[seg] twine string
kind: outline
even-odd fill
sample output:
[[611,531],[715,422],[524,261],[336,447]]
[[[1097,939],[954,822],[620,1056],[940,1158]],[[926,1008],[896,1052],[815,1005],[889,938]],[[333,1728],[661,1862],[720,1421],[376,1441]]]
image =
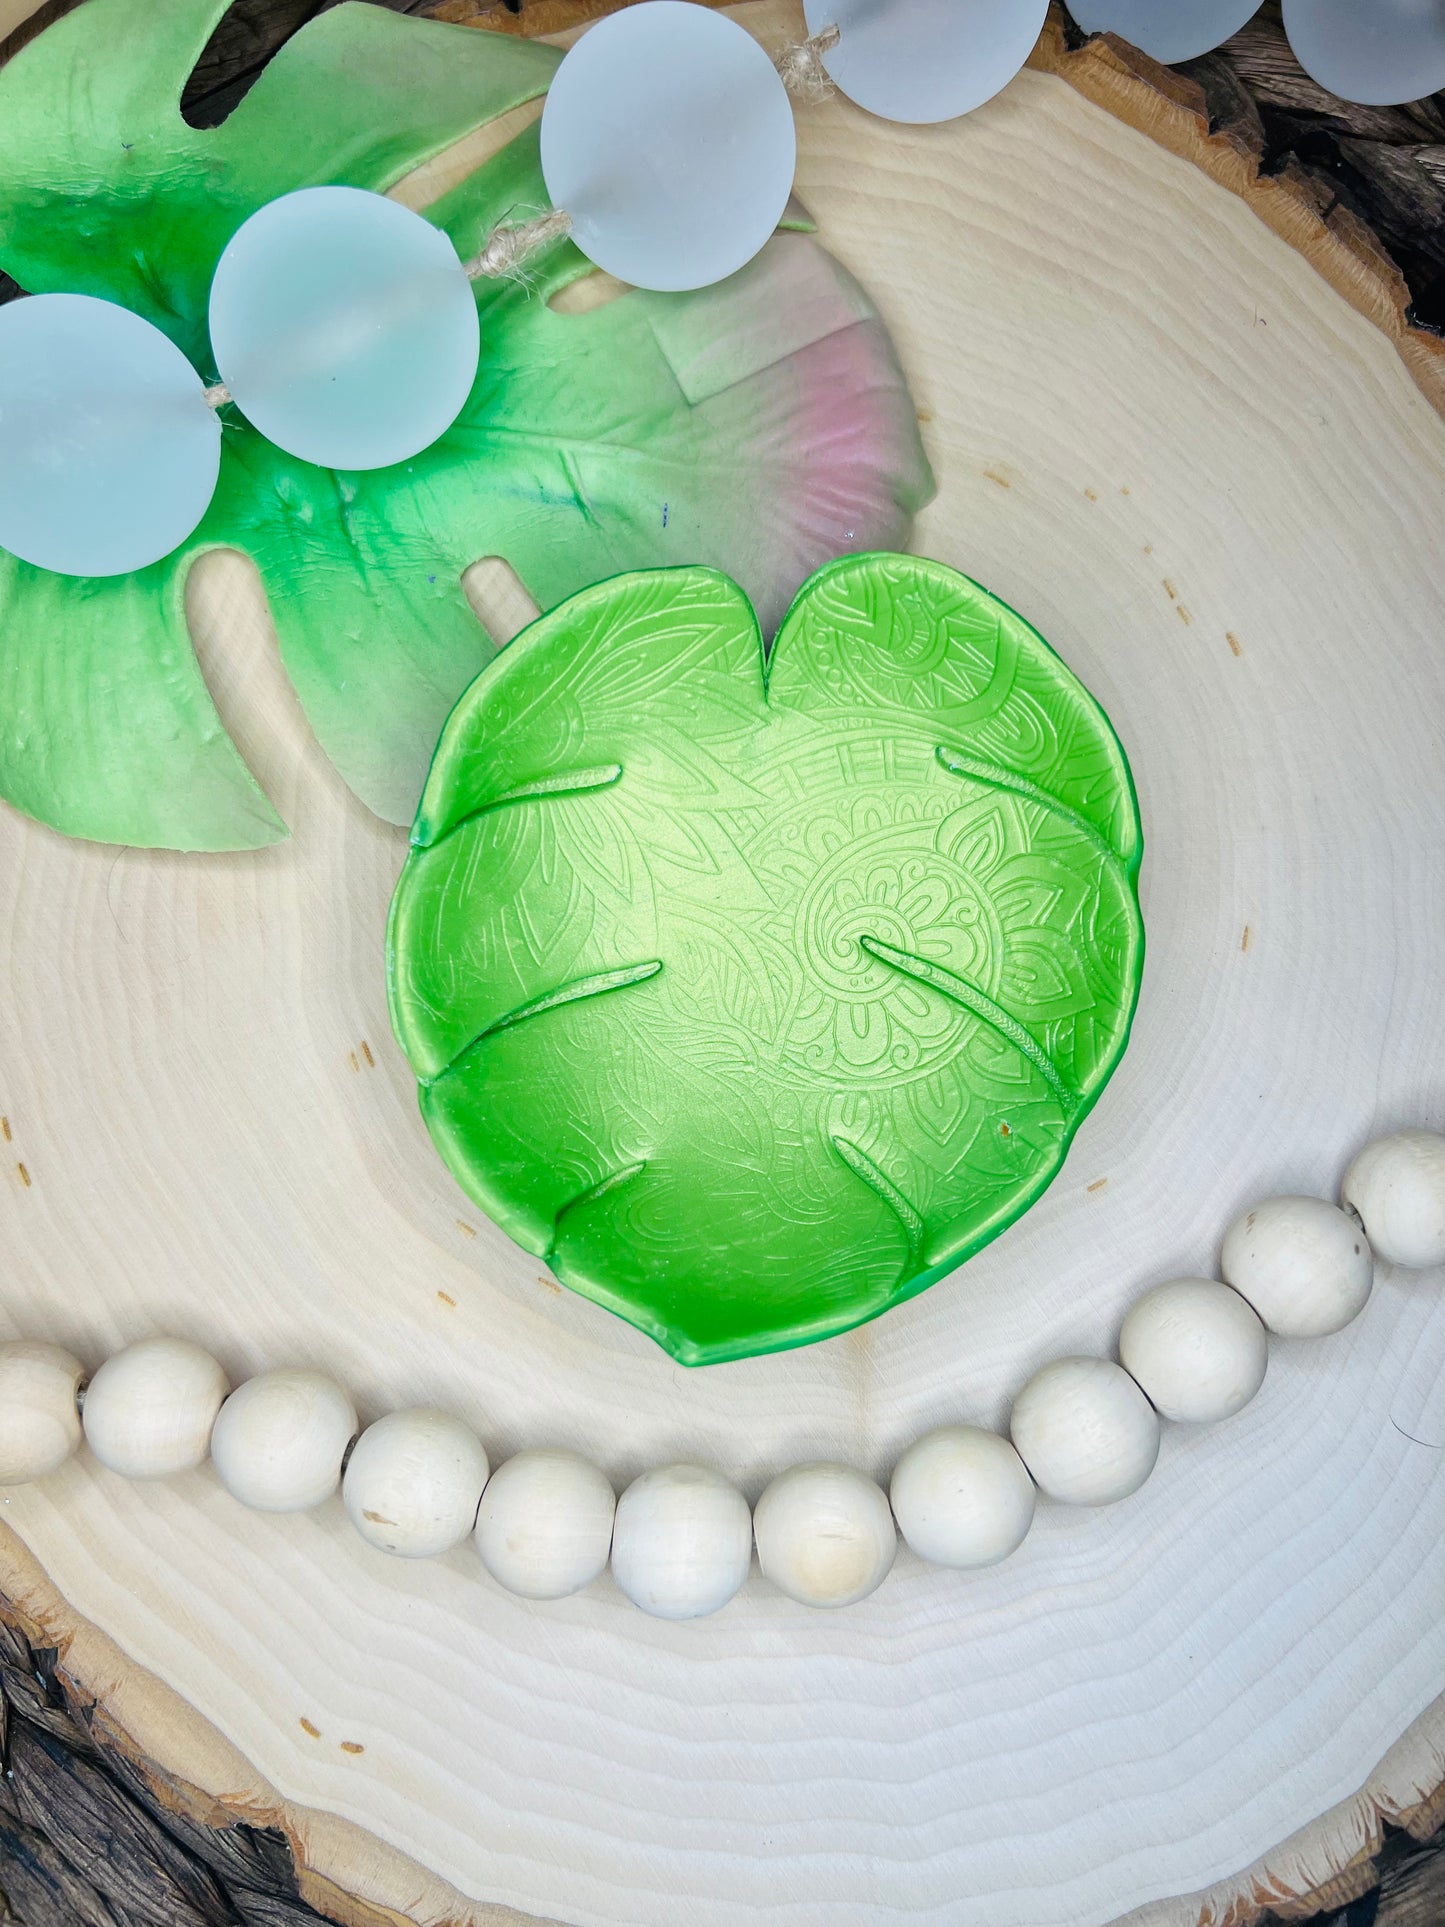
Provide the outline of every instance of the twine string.
[[468,280],[504,279],[526,283],[525,264],[543,250],[566,237],[572,229],[572,218],[564,209],[550,209],[523,222],[500,224],[491,231],[479,252],[463,265]]
[[802,42],[786,47],[776,56],[774,64],[788,92],[805,103],[816,104],[828,99],[834,91],[834,85],[825,67],[824,56],[838,45],[841,35],[837,23],[828,25]]

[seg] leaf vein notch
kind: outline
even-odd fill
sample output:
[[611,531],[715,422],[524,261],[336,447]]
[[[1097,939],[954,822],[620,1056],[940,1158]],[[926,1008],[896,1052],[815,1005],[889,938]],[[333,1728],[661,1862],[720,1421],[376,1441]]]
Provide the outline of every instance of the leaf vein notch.
[[490,798],[448,822],[439,834],[432,834],[421,817],[411,839],[419,847],[436,847],[466,825],[481,817],[511,805],[537,800],[582,794],[614,786],[623,776],[623,766],[614,763],[585,769],[565,771],[520,785],[509,791]]
[[917,1267],[925,1228],[922,1216],[908,1199],[861,1148],[834,1132],[830,1140],[840,1156],[860,1180],[873,1190],[897,1217],[907,1237],[908,1247],[901,1276],[906,1280]]
[[963,1006],[1012,1045],[1028,1061],[1049,1086],[1067,1121],[1079,1107],[1081,1096],[1066,1081],[1057,1066],[1031,1033],[981,989],[944,967],[897,948],[865,933],[859,937],[860,946],[877,960]]
[[472,1050],[500,1032],[549,1011],[577,1001],[592,998],[614,990],[643,982],[659,974],[663,968],[661,960],[651,960],[575,979],[553,989],[542,996],[519,1005],[495,1019],[457,1051],[444,1068],[432,1077],[420,1081],[430,1085],[444,1077]]
[[645,1172],[648,1167],[646,1160],[640,1160],[611,1173],[595,1184],[586,1188],[559,1208],[554,1216],[551,1240],[545,1253],[541,1254],[543,1261],[550,1264],[554,1259],[563,1221],[569,1214],[630,1182]]
[[1069,804],[1023,775],[958,750],[939,745],[936,751],[937,760],[946,771],[962,778],[970,778],[989,787],[1005,791],[1047,810],[1053,815],[1069,823],[1096,848],[1117,869],[1123,869],[1123,860],[1119,852],[1092,822]]

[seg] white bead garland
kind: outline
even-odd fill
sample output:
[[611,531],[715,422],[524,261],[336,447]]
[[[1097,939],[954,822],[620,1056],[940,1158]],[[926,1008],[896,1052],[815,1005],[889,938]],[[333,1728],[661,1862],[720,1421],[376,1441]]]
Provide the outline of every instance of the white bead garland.
[[574,1452],[555,1448],[526,1450],[500,1465],[486,1485],[476,1523],[475,1542],[483,1564],[498,1583],[517,1595],[534,1600],[555,1600],[571,1595],[596,1579],[608,1565],[617,1500],[610,1482],[598,1468]]
[[1041,1490],[1066,1504],[1107,1505],[1129,1497],[1146,1481],[1157,1460],[1160,1439],[1159,1418],[1138,1385],[1121,1366],[1101,1358],[1068,1357],[1045,1366],[1030,1379],[1014,1402],[1010,1425],[1014,1445]]
[[1336,1206],[1317,1198],[1286,1196],[1266,1200],[1238,1218],[1225,1235],[1221,1257],[1221,1276],[1248,1300],[1269,1330],[1285,1337],[1317,1337],[1334,1334],[1355,1319],[1368,1301],[1374,1276],[1370,1245],[1358,1222]]
[[15,1341],[0,1346],[0,1486],[16,1485],[46,1476],[66,1461],[78,1447],[83,1436],[76,1395],[84,1372],[81,1363],[61,1347],[43,1342]]
[[754,1511],[754,1529],[762,1574],[794,1601],[817,1608],[836,1608],[855,1603],[873,1593],[887,1575],[896,1555],[897,1536],[888,1499],[876,1482],[850,1467],[826,1462],[793,1466],[777,1476],[764,1491]]
[[794,182],[796,134],[791,103],[772,61],[750,34],[724,15],[673,0],[647,0],[598,20],[570,49],[548,88],[540,129],[540,163],[551,204],[571,216],[574,242],[595,265],[636,286],[668,292],[710,285],[741,269],[766,244],[782,216]]
[[899,1530],[912,1551],[932,1563],[955,1569],[983,1568],[998,1563],[1016,1551],[1029,1530],[1035,1511],[1035,1485],[1015,1448],[997,1434],[971,1426],[942,1427],[919,1440],[904,1453],[893,1473],[889,1495]]
[[[222,380],[209,388],[165,333],[119,305],[60,290],[6,305],[0,323],[0,413],[6,422],[6,462],[0,466],[0,538],[12,553],[41,568],[80,577],[128,574],[173,553],[198,528],[217,485],[221,430],[215,411],[234,402],[277,446],[310,463],[361,472],[399,464],[432,445],[460,416],[476,377],[480,338],[472,278],[524,276],[524,262],[569,234],[598,267],[647,290],[710,287],[742,269],[767,245],[785,213],[795,172],[797,133],[786,85],[820,94],[833,84],[869,112],[909,125],[957,118],[992,98],[1025,66],[1049,12],[1043,0],[803,0],[807,39],[771,58],[740,24],[683,0],[642,0],[598,22],[569,49],[547,90],[538,143],[542,175],[553,205],[520,222],[503,218],[466,265],[442,229],[382,194],[338,183],[307,186],[263,202],[229,239],[215,270],[208,309],[209,340]],[[1320,85],[1363,104],[1388,105],[1430,94],[1445,77],[1445,12],[1436,0],[1283,0],[1284,30],[1300,66]],[[1074,0],[1080,27],[1121,32],[1161,62],[1180,62],[1219,46],[1252,16],[1261,0]]]
[[1167,65],[1194,59],[1225,43],[1258,11],[1260,0],[1077,0],[1070,8],[1077,25],[1087,33],[1112,32],[1137,46],[1154,59]]
[[1122,1323],[1119,1344],[1121,1362],[1162,1417],[1182,1423],[1216,1422],[1236,1413],[1255,1396],[1264,1380],[1268,1358],[1267,1333],[1253,1307],[1233,1288],[1209,1279],[1184,1279],[1161,1284],[1139,1298]]
[[185,1339],[159,1337],[138,1342],[113,1355],[96,1373],[84,1397],[83,1424],[86,1440],[97,1459],[111,1470],[131,1479],[159,1478],[192,1469],[206,1461],[213,1424],[229,1387],[219,1363],[199,1346]]
[[354,1447],[342,1481],[343,1503],[356,1530],[371,1546],[400,1557],[423,1558],[444,1553],[472,1533],[489,1470],[488,1456],[474,1432],[452,1414],[436,1408],[414,1408],[390,1413],[364,1430]]
[[253,1510],[282,1513],[312,1509],[332,1495],[340,1484],[344,1454],[357,1429],[357,1414],[348,1393],[326,1374],[307,1370],[277,1370],[252,1378],[236,1389],[220,1408],[211,1437],[211,1456],[216,1472],[231,1495]]
[[1372,1249],[1387,1263],[1411,1269],[1427,1269],[1445,1264],[1445,1136],[1424,1130],[1406,1130],[1370,1143],[1351,1163],[1342,1186],[1343,1203],[1361,1219]]
[[627,1488],[618,1503],[613,1531],[612,1566],[614,1579],[627,1597],[647,1613],[666,1619],[687,1619],[715,1613],[731,1600],[748,1576],[752,1547],[752,1521],[745,1498],[723,1475],[699,1465],[678,1464],[646,1472]]
[[221,458],[221,429],[200,377],[179,349],[148,320],[110,301],[69,293],[50,293],[9,302],[0,311],[0,417],[4,422],[4,460],[0,467],[0,544],[29,563],[64,575],[107,577],[145,568],[177,549],[200,524],[215,491]]
[[[889,1492],[849,1466],[814,1462],[785,1469],[762,1493],[754,1517],[739,1490],[712,1468],[669,1464],[636,1478],[616,1503],[606,1474],[577,1454],[554,1447],[519,1452],[491,1477],[482,1441],[451,1413],[429,1408],[392,1412],[357,1438],[341,1480],[344,1505],[360,1536],[384,1550],[415,1559],[446,1551],[473,1531],[478,1556],[498,1583],[526,1599],[560,1599],[586,1586],[610,1564],[620,1591],[649,1614],[678,1621],[719,1611],[746,1581],[755,1538],[763,1575],[796,1602],[834,1608],[868,1597],[892,1568],[899,1531],[915,1554],[945,1568],[985,1567],[1011,1555],[1029,1533],[1037,1489],[1067,1505],[1109,1504],[1139,1489],[1157,1462],[1161,1419],[1207,1423],[1233,1415],[1259,1391],[1268,1363],[1267,1329],[1292,1336],[1327,1336],[1363,1310],[1374,1278],[1369,1226],[1386,1261],[1415,1269],[1445,1264],[1445,1136],[1413,1129],[1373,1142],[1354,1160],[1341,1188],[1346,1210],[1314,1198],[1274,1197],[1242,1215],[1225,1236],[1221,1267],[1228,1281],[1184,1278],[1150,1288],[1130,1308],[1120,1331],[1121,1364],[1095,1357],[1063,1357],[1038,1370],[1015,1398],[1008,1440],[971,1425],[939,1427],[900,1455]],[[60,1347],[27,1340],[0,1344],[0,1485],[41,1477],[67,1460],[83,1435],[102,1464],[132,1479],[199,1466],[210,1447],[221,1482],[254,1510],[281,1511],[313,1506],[332,1494],[356,1418],[348,1393],[322,1373],[281,1369],[247,1381],[229,1399],[222,1367],[196,1344],[160,1337],[129,1346],[103,1364],[85,1391],[81,1363]]]
[[413,458],[448,430],[464,407],[478,368],[480,336],[475,298],[454,245],[438,227],[386,196],[346,185],[302,188],[262,204],[234,233],[218,260],[209,295],[208,326],[219,375],[242,414],[271,441],[307,463],[366,472]]

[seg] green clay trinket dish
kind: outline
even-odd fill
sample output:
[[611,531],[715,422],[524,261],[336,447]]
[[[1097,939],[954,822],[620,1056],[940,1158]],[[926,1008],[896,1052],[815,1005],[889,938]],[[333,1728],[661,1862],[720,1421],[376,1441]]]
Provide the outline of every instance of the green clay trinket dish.
[[1124,1051],[1142,976],[1141,825],[1128,762],[1105,714],[1031,626],[974,582],[938,563],[874,553],[833,562],[805,583],[768,653],[744,593],[716,571],[691,567],[620,576],[576,595],[528,628],[472,683],[443,730],[391,910],[388,969],[393,1026],[419,1081],[422,1112],[438,1149],[471,1198],[564,1283],[635,1324],[686,1365],[718,1362],[815,1342],[868,1320],[937,1281],[1010,1226],[1046,1188]]

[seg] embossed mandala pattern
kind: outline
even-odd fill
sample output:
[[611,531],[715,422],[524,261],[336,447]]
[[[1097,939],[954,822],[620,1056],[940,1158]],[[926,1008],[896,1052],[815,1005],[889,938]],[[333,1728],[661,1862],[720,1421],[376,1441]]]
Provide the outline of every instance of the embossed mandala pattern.
[[1106,718],[1041,637],[981,588],[939,564],[884,555],[844,558],[802,590],[767,662],[751,607],[731,581],[701,568],[624,576],[578,595],[533,626],[477,680],[446,725],[393,908],[389,953],[394,1025],[420,1081],[423,1115],[448,1164],[479,1205],[568,1284],[644,1328],[684,1363],[709,1362],[811,1341],[848,1328],[932,1283],[1008,1226],[1044,1189],[1123,1050],[1137,993],[1144,941],[1135,888],[1142,846],[1129,768]]

